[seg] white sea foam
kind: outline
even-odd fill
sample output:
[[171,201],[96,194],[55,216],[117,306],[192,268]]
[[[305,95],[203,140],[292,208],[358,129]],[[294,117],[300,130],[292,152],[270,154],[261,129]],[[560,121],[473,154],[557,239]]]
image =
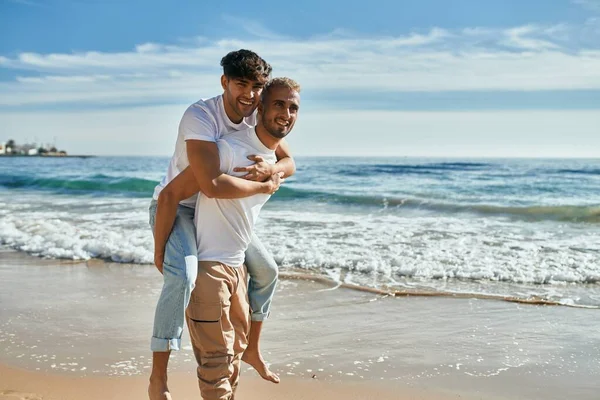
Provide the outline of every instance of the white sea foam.
[[102,258],[118,262],[151,263],[153,259],[152,251],[153,245],[151,233],[146,223],[147,215],[144,211],[144,201],[128,199],[101,200],[81,198],[70,199],[57,196],[40,196],[28,195],[18,204],[6,202],[0,203],[3,208],[0,223],[0,242],[13,248],[43,257],[82,260],[93,258]]
[[[417,285],[452,291],[482,291],[481,282],[500,282],[495,285],[485,284],[485,293],[525,296],[535,294],[553,298],[564,303],[599,304],[599,291],[573,293],[574,288],[589,283],[598,288],[600,280],[600,231],[584,224],[572,224],[553,222],[524,222],[498,217],[479,218],[462,216],[443,216],[415,210],[404,214],[383,209],[378,212],[366,213],[362,209],[333,206],[309,211],[283,202],[272,202],[263,211],[256,232],[283,267],[301,268],[326,274],[337,281],[373,286],[386,285],[390,286]],[[102,258],[119,262],[152,263],[153,240],[147,221],[148,199],[73,197],[43,194],[22,194],[17,202],[6,193],[0,193],[0,243],[19,250],[45,257],[76,259]],[[520,286],[507,289],[506,284]]]
[[444,280],[452,278],[500,281],[519,283],[580,283],[600,281],[600,232],[582,229],[575,226],[545,222],[525,224],[505,219],[473,219],[452,217],[382,214],[303,213],[294,211],[275,211],[272,207],[263,213],[263,218],[258,232],[282,264],[304,268],[336,269],[369,274],[374,272],[391,280],[403,277]]

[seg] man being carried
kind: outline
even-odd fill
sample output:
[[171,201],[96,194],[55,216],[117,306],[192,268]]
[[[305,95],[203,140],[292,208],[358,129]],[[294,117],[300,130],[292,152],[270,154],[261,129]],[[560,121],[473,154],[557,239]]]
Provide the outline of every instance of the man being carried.
[[[155,264],[163,276],[164,284],[156,309],[151,347],[153,354],[152,373],[150,379],[149,394],[150,400],[166,400],[171,399],[167,384],[167,368],[171,350],[179,350],[183,330],[184,316],[197,275],[196,231],[193,218],[197,192],[209,198],[239,198],[260,194],[272,194],[279,188],[281,176],[289,176],[295,172],[295,166],[284,140],[280,142],[275,152],[278,162],[273,165],[258,157],[249,157],[256,163],[235,170],[245,172],[243,179],[221,173],[216,141],[224,136],[253,127],[256,123],[256,110],[261,92],[271,72],[271,66],[256,54],[245,49],[228,53],[221,61],[223,72],[221,83],[224,91],[222,95],[195,103],[186,110],[180,124],[176,148],[166,176],[156,188],[150,208],[150,220],[155,240]],[[254,367],[263,378],[277,383],[280,379],[268,369],[260,354],[259,342],[263,319],[267,318],[277,279],[277,264],[254,235],[246,253],[246,264],[250,273],[249,294],[252,311],[252,322],[248,348],[244,360]],[[185,183],[179,185],[174,184],[175,179]]]

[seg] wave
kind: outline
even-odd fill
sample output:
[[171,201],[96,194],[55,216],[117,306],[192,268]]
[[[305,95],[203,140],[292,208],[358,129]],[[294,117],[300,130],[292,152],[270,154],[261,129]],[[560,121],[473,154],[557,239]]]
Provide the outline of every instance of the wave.
[[[571,222],[600,223],[600,205],[594,206],[579,206],[569,205],[547,206],[535,205],[522,207],[442,202],[429,199],[388,197],[380,195],[363,195],[341,194],[316,190],[295,189],[284,185],[273,197],[273,201],[292,200],[304,200],[353,206],[419,209],[448,213],[473,213],[485,215],[499,215],[510,216],[530,220],[553,220]],[[66,194],[87,194],[100,193],[130,197],[151,197],[157,182],[141,178],[117,177],[99,174],[83,178],[44,178],[19,175],[6,175],[0,176],[0,186],[12,189],[22,189],[45,190]],[[464,163],[446,163],[442,165],[478,167],[486,164]]]
[[[339,282],[378,287],[389,284],[397,294],[398,286],[427,287],[439,290],[469,291],[474,288],[491,294],[512,295],[523,291],[554,299],[569,291],[568,298],[578,298],[582,294],[581,304],[600,304],[585,293],[589,284],[593,293],[600,293],[600,271],[597,267],[600,261],[599,234],[595,226],[584,227],[563,225],[559,230],[554,224],[541,224],[524,235],[522,221],[487,221],[436,214],[434,218],[398,218],[391,213],[361,213],[357,215],[346,207],[337,210],[310,205],[304,200],[297,203],[293,201],[263,210],[256,232],[282,268],[295,268],[311,273],[324,274]],[[147,222],[148,199],[111,198],[91,199],[74,196],[50,196],[35,194],[16,202],[7,202],[0,212],[0,245],[43,257],[80,260],[101,259],[117,262],[147,264],[153,261],[153,238]],[[11,197],[13,193],[3,193],[2,200]],[[512,285],[526,285],[516,289]]]
[[362,165],[354,165],[345,167],[338,171],[338,174],[350,176],[369,176],[375,174],[390,174],[399,175],[408,174],[439,175],[449,171],[469,171],[485,169],[493,165],[486,163],[462,162],[444,162],[442,163],[418,164],[384,164]]
[[569,174],[590,175],[600,175],[600,169],[561,169],[556,171],[558,172],[556,173],[563,174]]
[[385,296],[398,297],[444,297],[470,299],[495,300],[522,304],[556,306],[562,306],[575,308],[594,309],[600,309],[600,305],[586,304],[581,304],[570,298],[554,299],[541,295],[517,293],[519,294],[492,294],[474,290],[466,291],[453,291],[446,289],[441,289],[426,287],[412,287],[396,288],[383,285],[376,287],[372,285],[364,285],[353,283],[341,282],[332,278],[328,275],[323,275],[290,269],[290,272],[280,272],[279,277],[283,279],[295,280],[316,281],[323,284],[332,286],[331,290],[342,288],[355,290],[363,292]]
[[84,178],[45,178],[17,175],[7,175],[0,177],[0,186],[12,189],[29,189],[48,190],[61,193],[85,194],[99,192],[105,192],[113,194],[122,194],[147,197],[151,196],[157,183],[156,181],[148,180],[139,178],[117,177],[108,176],[100,174]]
[[335,204],[382,207],[390,208],[391,207],[428,210],[446,213],[473,213],[486,215],[510,216],[530,220],[553,220],[571,222],[600,223],[600,206],[580,206],[570,205],[548,206],[503,206],[480,204],[462,204],[431,201],[427,199],[407,198],[395,198],[379,196],[344,195],[316,191],[298,190],[287,187],[283,187],[274,195],[273,200],[298,199],[308,199]]

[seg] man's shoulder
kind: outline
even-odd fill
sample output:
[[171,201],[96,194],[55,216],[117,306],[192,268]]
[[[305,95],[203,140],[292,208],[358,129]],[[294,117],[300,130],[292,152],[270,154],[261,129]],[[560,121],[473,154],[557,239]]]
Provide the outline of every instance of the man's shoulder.
[[196,102],[192,104],[187,108],[186,113],[198,114],[205,115],[209,115],[215,118],[218,112],[219,114],[219,102],[221,101],[222,95],[221,95],[206,99],[201,99]]
[[222,101],[222,94],[209,98],[203,98],[190,105],[191,108],[197,107],[200,108],[207,108],[214,109],[218,106],[220,101]]
[[199,100],[189,106],[184,113],[183,118],[183,122],[192,122],[197,119],[203,120],[211,123],[211,125],[216,125],[217,121],[217,115],[219,112],[219,103],[221,95],[212,98]]

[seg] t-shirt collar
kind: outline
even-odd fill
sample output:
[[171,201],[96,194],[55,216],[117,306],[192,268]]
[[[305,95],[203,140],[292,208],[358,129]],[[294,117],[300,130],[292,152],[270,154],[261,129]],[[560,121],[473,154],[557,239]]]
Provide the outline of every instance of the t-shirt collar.
[[273,153],[274,151],[269,148],[263,144],[263,143],[259,138],[256,132],[256,127],[253,127],[250,131],[250,135],[253,142],[254,147],[258,150],[259,149],[263,152],[268,154],[269,153]]
[[[231,121],[226,112],[224,105],[224,97],[222,93],[218,100],[220,111],[226,126],[234,130],[242,130],[249,127],[254,127],[246,121],[251,117],[246,117],[238,124]],[[256,109],[253,114],[256,113]]]

